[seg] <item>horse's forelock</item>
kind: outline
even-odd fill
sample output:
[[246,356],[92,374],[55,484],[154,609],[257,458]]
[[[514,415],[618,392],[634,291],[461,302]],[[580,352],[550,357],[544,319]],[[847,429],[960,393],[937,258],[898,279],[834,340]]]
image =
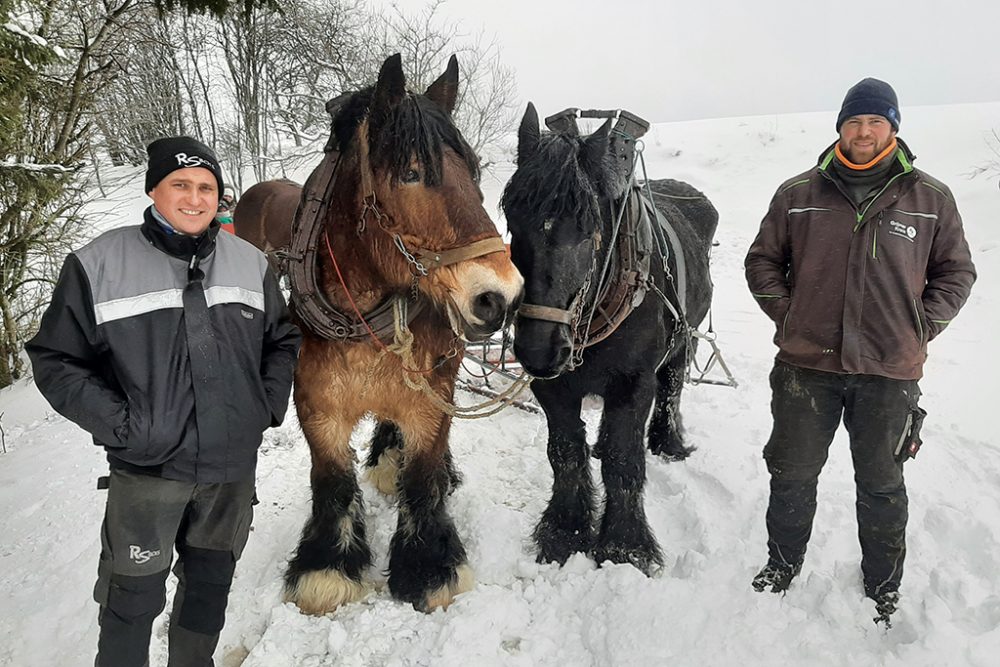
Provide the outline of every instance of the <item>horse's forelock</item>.
[[524,164],[520,164],[505,189],[501,201],[501,205],[508,217],[522,217],[530,211],[541,214],[540,220],[551,219],[573,219],[583,222],[587,217],[598,214],[593,207],[595,199],[606,194],[601,187],[602,174],[589,174],[580,163],[580,151],[583,144],[581,139],[563,134],[547,134],[542,136],[537,148]]
[[[424,96],[410,93],[383,117],[369,119],[369,136],[370,158],[374,168],[388,171],[394,181],[401,180],[409,169],[414,155],[422,166],[424,184],[431,186],[439,185],[443,177],[443,154],[446,147],[451,148],[467,166],[471,178],[478,182],[480,174],[478,157],[445,112]],[[375,89],[369,87],[355,94],[340,110],[334,119],[333,130],[339,150],[345,151],[354,139],[359,125],[369,112]]]

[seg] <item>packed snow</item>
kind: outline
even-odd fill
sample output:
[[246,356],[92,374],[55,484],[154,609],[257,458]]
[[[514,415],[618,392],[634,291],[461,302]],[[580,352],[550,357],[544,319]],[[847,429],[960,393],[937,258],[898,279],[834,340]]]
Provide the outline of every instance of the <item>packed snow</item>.
[[[834,112],[657,124],[644,139],[649,176],[687,180],[710,196],[722,215],[713,259],[714,321],[725,359],[741,383],[737,389],[710,386],[686,387],[682,405],[690,443],[699,449],[684,463],[647,457],[646,513],[665,554],[665,566],[650,579],[628,565],[598,565],[579,554],[562,567],[536,564],[529,535],[549,496],[551,473],[545,454],[546,426],[542,417],[511,408],[489,419],[456,422],[451,437],[454,456],[466,479],[449,503],[476,573],[478,585],[446,610],[425,615],[389,597],[384,571],[395,514],[392,503],[365,484],[369,535],[378,560],[367,576],[368,598],[323,617],[306,616],[281,601],[281,577],[309,511],[309,454],[292,411],[281,427],[267,432],[260,457],[255,528],[237,571],[216,663],[225,667],[565,665],[964,665],[984,667],[1000,664],[1000,450],[989,419],[997,415],[1000,314],[1000,198],[996,172],[970,176],[995,156],[989,145],[1000,122],[1000,103],[903,109],[902,136],[918,156],[916,165],[947,183],[956,195],[980,277],[969,302],[956,321],[931,346],[921,402],[928,412],[922,451],[905,469],[910,498],[909,547],[900,608],[890,631],[873,623],[874,604],[863,596],[854,510],[854,487],[846,435],[839,432],[820,482],[818,513],[805,567],[786,595],[754,592],[748,584],[766,558],[764,517],[769,479],[760,453],[770,429],[768,375],[773,360],[772,325],[751,300],[743,278],[742,259],[779,182],[806,169],[834,138]],[[92,599],[105,494],[94,486],[108,464],[82,431],[53,413],[29,380],[0,393],[6,454],[0,454],[0,666],[92,665],[97,636],[96,605]],[[136,179],[134,200],[116,209],[114,224],[135,224],[146,201]],[[513,166],[506,164],[483,177],[490,213]],[[150,665],[166,666],[166,612],[154,625]],[[372,424],[363,424],[353,436],[362,457]],[[598,421],[595,404],[585,410],[592,437]]]

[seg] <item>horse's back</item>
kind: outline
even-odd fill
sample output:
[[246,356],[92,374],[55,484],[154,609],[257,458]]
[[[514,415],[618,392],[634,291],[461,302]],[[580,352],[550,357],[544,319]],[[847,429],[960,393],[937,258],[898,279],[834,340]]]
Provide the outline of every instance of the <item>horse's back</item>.
[[711,244],[718,224],[719,216],[718,212],[706,195],[688,183],[672,179],[650,180],[649,186],[654,196],[654,203],[663,215],[673,224],[679,212],[681,219],[677,222],[683,226],[689,225],[696,237],[698,245],[708,249]]
[[293,218],[301,195],[302,187],[293,181],[286,179],[262,181],[246,190],[234,210],[233,217],[236,234],[265,252],[290,245]]
[[718,212],[707,196],[686,182],[669,179],[649,181],[656,207],[676,233],[684,250],[687,285],[686,303],[689,322],[696,326],[706,315],[711,304],[712,286],[709,270],[709,256],[719,218]]

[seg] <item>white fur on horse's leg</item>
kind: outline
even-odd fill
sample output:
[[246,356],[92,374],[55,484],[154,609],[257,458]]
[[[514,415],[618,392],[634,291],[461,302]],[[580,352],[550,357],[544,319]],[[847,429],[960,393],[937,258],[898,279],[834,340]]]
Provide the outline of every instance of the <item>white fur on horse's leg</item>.
[[328,569],[304,573],[293,588],[285,588],[284,602],[294,602],[303,613],[314,615],[321,615],[333,611],[341,605],[359,601],[365,597],[368,591],[366,585],[349,578],[337,570]]
[[401,465],[402,451],[393,447],[383,452],[379,458],[377,465],[366,470],[364,474],[365,478],[382,494],[389,497],[395,497],[397,493],[397,480]]
[[447,609],[457,595],[472,590],[475,585],[475,574],[469,565],[463,564],[456,568],[455,578],[440,588],[427,594],[425,601],[424,611],[430,612],[438,608]]

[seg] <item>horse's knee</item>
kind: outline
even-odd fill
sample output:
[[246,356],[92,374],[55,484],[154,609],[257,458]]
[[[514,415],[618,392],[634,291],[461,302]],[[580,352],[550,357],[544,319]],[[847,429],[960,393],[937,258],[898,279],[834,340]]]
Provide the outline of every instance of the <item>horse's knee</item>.
[[314,470],[317,466],[333,467],[342,471],[353,470],[355,455],[350,445],[350,436],[353,425],[344,420],[329,416],[322,412],[316,412],[303,419],[299,420],[312,454]]

